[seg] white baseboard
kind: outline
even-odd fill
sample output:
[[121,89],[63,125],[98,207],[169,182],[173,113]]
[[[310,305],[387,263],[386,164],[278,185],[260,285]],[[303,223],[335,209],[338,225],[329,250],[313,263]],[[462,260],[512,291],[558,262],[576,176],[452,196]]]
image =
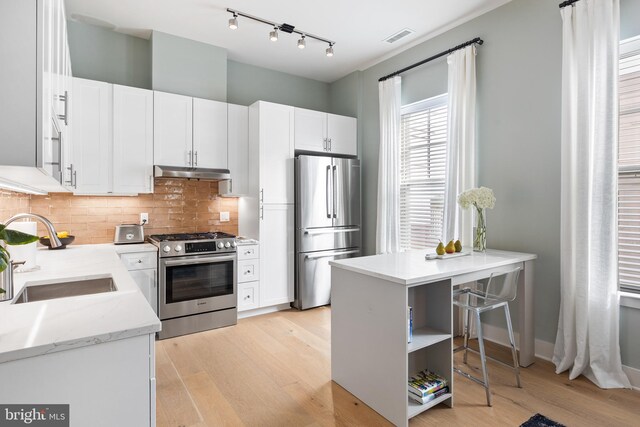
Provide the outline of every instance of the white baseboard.
[[260,308],[239,312],[238,313],[238,319],[241,319],[255,316],[260,315],[271,313],[279,311],[291,309],[290,304],[282,304],[273,306]]
[[[509,346],[508,334],[506,328],[503,328],[489,324],[483,323],[483,332],[486,340],[505,346]],[[549,342],[538,339],[535,339],[535,356],[546,361],[551,361],[553,356],[554,347],[554,343]],[[640,390],[640,369],[622,365],[623,370],[627,375],[634,390]],[[519,337],[519,333],[514,333],[514,337],[516,342],[516,347],[518,347]]]

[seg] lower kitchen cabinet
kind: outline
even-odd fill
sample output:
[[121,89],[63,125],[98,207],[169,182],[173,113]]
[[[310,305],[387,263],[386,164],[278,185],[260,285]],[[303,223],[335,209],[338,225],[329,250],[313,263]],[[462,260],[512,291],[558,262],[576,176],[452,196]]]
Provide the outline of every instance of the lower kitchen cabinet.
[[158,294],[157,271],[157,252],[145,252],[126,253],[120,254],[120,258],[123,263],[147,300],[156,314],[158,313]]
[[259,244],[246,245],[242,244],[237,247],[238,267],[237,265],[238,299],[237,308],[239,312],[259,308],[260,304],[259,294],[260,294],[260,272]]
[[260,307],[259,301],[260,281],[250,281],[252,282],[238,283],[238,303],[237,308],[238,312],[254,309],[256,309]]
[[294,204],[274,205],[265,204],[262,208],[262,213],[260,223],[260,281],[260,306],[264,307],[293,302],[294,297],[293,281],[294,267]]
[[155,334],[148,334],[71,349],[8,362],[0,364],[0,376],[5,385],[0,388],[0,401],[4,404],[69,404],[71,426],[115,427],[154,427],[156,406],[155,353]]

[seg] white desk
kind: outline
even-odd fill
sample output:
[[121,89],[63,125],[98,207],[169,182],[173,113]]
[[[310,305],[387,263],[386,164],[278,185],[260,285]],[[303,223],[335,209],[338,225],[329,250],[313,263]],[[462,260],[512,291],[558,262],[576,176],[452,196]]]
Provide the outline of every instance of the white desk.
[[[519,278],[517,299],[518,311],[520,366],[529,366],[534,360],[533,287],[533,262],[537,255],[493,250],[482,253],[473,252],[467,256],[440,260],[424,260],[426,250],[356,258],[330,262],[332,269],[332,379],[396,425],[408,425],[408,419],[439,403],[453,404],[452,340],[453,332],[452,287],[487,277],[494,272],[507,271],[518,265],[523,268]],[[435,371],[449,380],[452,392],[424,405],[413,404],[407,400],[407,378],[424,368]],[[407,305],[414,307],[414,341],[407,345]]]

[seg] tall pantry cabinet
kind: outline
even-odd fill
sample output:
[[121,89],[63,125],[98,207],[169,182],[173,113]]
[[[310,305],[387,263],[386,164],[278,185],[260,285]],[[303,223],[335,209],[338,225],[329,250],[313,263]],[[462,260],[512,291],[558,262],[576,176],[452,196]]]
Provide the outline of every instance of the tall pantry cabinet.
[[240,233],[257,239],[260,243],[260,280],[259,307],[266,307],[293,302],[294,251],[294,126],[294,107],[259,101],[249,107],[249,165],[248,196],[242,202],[247,207],[243,210],[247,213],[240,223]]

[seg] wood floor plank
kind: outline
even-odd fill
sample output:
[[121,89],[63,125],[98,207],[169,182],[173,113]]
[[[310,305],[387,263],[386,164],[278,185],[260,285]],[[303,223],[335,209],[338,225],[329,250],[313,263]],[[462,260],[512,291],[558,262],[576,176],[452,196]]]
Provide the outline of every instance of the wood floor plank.
[[[256,426],[390,426],[389,422],[330,379],[330,307],[302,311],[286,311],[239,320],[239,325],[156,342],[158,395],[157,406],[157,423],[158,427]],[[410,426],[431,426],[442,425],[483,427],[518,426],[537,412],[568,426],[640,426],[640,392],[629,390],[601,390],[583,377],[570,382],[566,373],[557,376],[551,363],[537,359],[533,366],[521,370],[523,389],[516,388],[513,371],[489,361],[488,366],[493,396],[493,407],[487,407],[483,388],[461,376],[454,376],[454,409],[439,405],[410,420]],[[487,343],[489,353],[507,362],[511,353],[503,347]],[[466,369],[479,376],[479,357],[470,353]],[[454,358],[456,365],[462,365],[462,353],[457,353]]]

